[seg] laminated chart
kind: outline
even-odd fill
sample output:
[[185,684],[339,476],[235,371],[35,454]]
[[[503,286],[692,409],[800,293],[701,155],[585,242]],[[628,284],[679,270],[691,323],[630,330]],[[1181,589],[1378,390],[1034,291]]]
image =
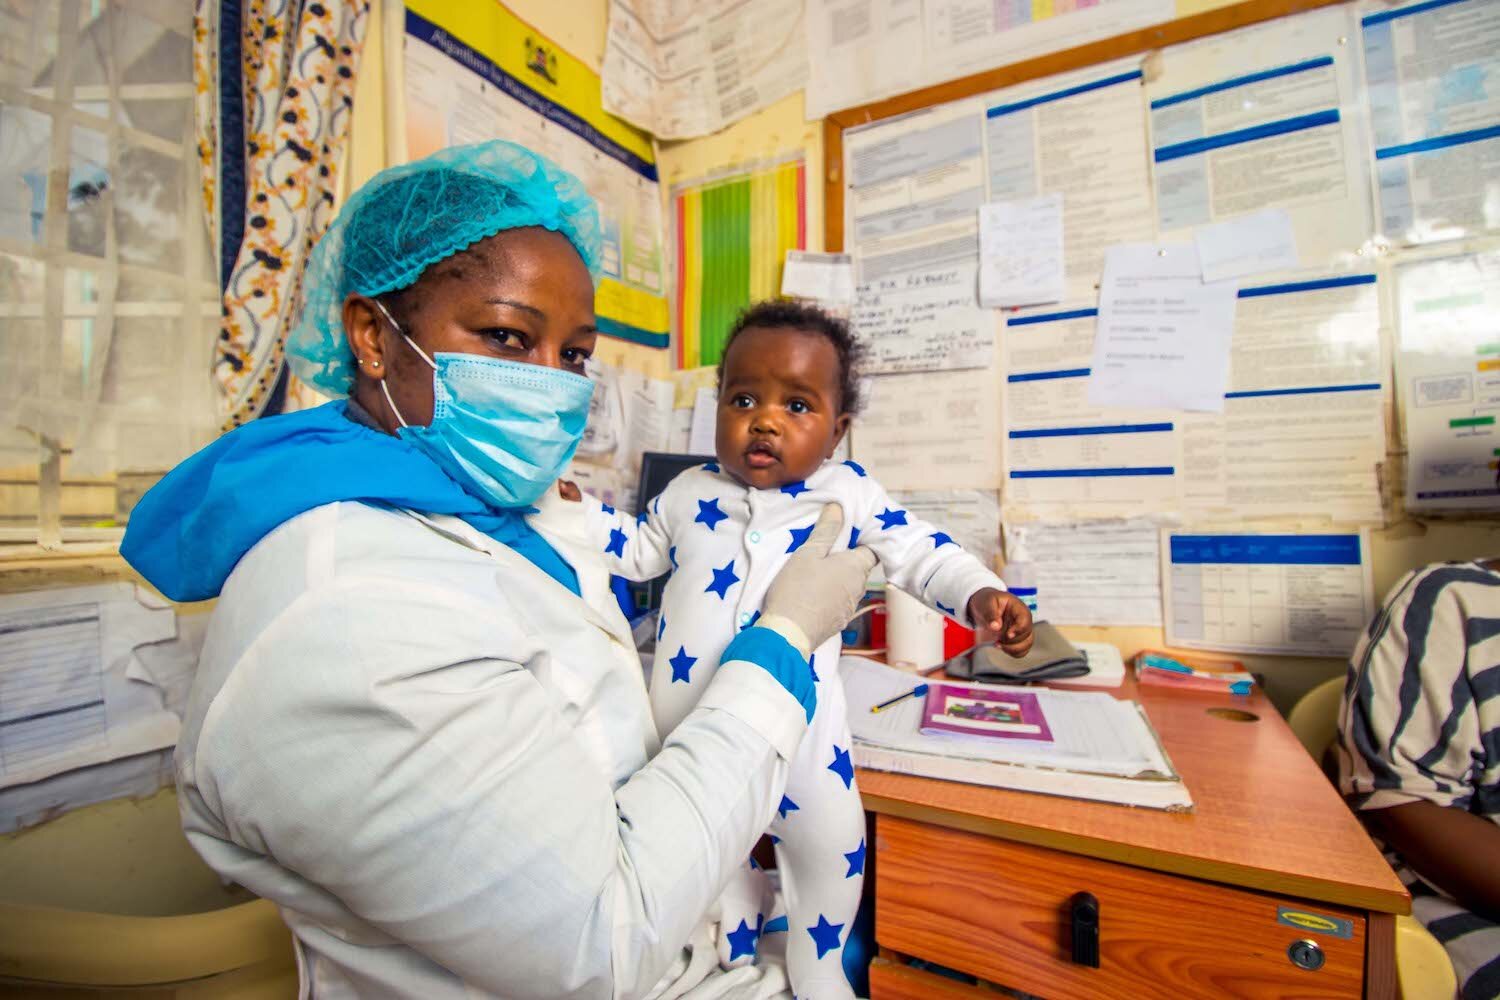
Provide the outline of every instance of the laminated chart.
[[1034,312],[1007,317],[1001,339],[1005,377],[1005,507],[1008,515],[1065,519],[1177,510],[1178,504],[1178,441],[1176,431],[1179,412],[1094,407],[1086,400],[1098,311],[1092,307]]
[[1066,300],[1092,298],[1102,271],[1105,246],[1153,238],[1154,224],[1142,72],[1135,61],[1123,61],[995,92],[986,98],[985,125],[987,199],[991,202],[1022,199],[1045,194],[1060,194],[1063,201],[1063,236]]
[[1380,523],[1382,515],[1376,469],[1385,458],[1380,330],[1376,275],[1358,274],[1241,288],[1238,293],[1230,377],[1223,415],[1184,414],[1180,424],[1182,505],[1185,512],[1244,517],[1318,515],[1350,523]]
[[988,367],[993,358],[994,319],[978,302],[978,210],[985,197],[981,103],[973,99],[847,131],[845,136],[846,242],[856,264],[858,285],[850,319],[871,352],[865,369],[869,374]]
[[1373,235],[1369,176],[1365,164],[1359,84],[1349,46],[1350,18],[1343,8],[1328,8],[1163,50],[1160,75],[1148,87],[1156,207],[1162,239],[1185,238],[1193,228],[1274,206],[1290,211],[1303,267],[1319,267],[1351,261]]
[[1490,0],[1430,0],[1367,14],[1361,22],[1379,196],[1381,229],[1387,237],[1411,244],[1464,237],[1500,229],[1500,5]]
[[1167,529],[1162,532],[1161,550],[1166,639],[1170,646],[1252,653],[1348,657],[1376,608],[1365,532],[1314,534],[1199,534]]
[[1376,275],[1352,274],[1239,288],[1237,295],[1229,383],[1222,414],[1090,406],[1086,398],[1098,311],[1091,308],[1023,311],[1006,317],[1001,339],[1004,380],[1004,507],[1007,517],[1056,521],[1149,514],[1252,518],[1310,514],[1355,523],[1379,523],[1383,517],[1376,469],[1385,457],[1380,327]]
[[1397,287],[1400,306],[1400,338],[1396,369],[1407,454],[1406,506],[1413,510],[1500,510],[1500,328],[1500,251],[1413,262],[1397,268]]

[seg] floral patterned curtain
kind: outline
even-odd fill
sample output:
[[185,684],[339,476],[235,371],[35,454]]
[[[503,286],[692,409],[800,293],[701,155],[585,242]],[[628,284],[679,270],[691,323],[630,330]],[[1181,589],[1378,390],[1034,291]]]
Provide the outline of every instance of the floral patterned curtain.
[[334,215],[338,172],[352,116],[355,77],[371,10],[368,0],[196,0],[194,43],[198,146],[202,167],[202,188],[218,256],[223,309],[213,365],[224,429],[285,409],[300,393],[284,363],[285,331],[295,312],[305,260]]

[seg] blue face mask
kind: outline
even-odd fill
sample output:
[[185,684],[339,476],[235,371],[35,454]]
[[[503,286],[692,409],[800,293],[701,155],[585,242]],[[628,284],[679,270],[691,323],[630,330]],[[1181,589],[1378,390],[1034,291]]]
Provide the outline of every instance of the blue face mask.
[[587,377],[547,367],[460,353],[438,353],[432,359],[411,340],[380,303],[376,303],[396,331],[433,368],[434,412],[429,427],[408,425],[393,402],[384,378],[380,385],[400,425],[398,434],[427,455],[465,490],[498,508],[529,507],[560,477],[577,448],[586,424],[593,385]]

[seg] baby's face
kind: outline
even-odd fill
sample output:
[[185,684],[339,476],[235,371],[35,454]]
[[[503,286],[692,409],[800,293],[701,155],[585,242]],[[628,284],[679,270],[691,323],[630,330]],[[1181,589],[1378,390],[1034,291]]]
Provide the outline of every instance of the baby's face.
[[823,336],[796,329],[751,327],[735,338],[724,358],[717,416],[716,451],[721,466],[746,485],[765,490],[806,479],[830,456],[848,428],[849,416],[840,412],[840,375],[837,351]]

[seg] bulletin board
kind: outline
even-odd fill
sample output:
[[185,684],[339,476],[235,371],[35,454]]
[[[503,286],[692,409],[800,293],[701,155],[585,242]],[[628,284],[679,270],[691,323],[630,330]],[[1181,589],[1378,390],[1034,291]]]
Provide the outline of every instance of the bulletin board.
[[[1335,530],[1344,541],[1413,513],[1500,510],[1500,220],[1491,207],[1500,183],[1500,96],[1500,58],[1493,51],[1500,9],[1476,0],[1377,3],[1334,0],[1248,0],[832,114],[824,120],[825,249],[852,254],[856,265],[855,331],[871,346],[871,413],[852,430],[854,457],[890,488],[998,489],[1010,560],[1053,568],[1042,589],[1108,591],[1093,567],[1058,558],[1086,533],[1094,554],[1143,567],[1184,525],[1281,539],[1284,552],[1315,550],[1286,532]],[[1223,384],[1208,406],[1184,406],[1167,380],[1135,405],[1096,396],[1106,265],[1126,246],[1191,248],[1195,267],[1223,293]],[[982,217],[995,205],[1055,198],[1062,238],[1051,297],[1017,308],[982,308],[971,291],[984,282]],[[1269,242],[1265,267],[1210,275],[1213,234],[1240,233],[1252,214]],[[1181,626],[1107,597],[1060,620],[1076,624],[1157,625],[1191,645]],[[1130,589],[1161,591],[1198,577],[1163,556],[1152,579],[1143,571]],[[1277,644],[1246,639],[1237,649],[1275,653]],[[1367,621],[1371,595],[1359,595],[1351,618]]]

